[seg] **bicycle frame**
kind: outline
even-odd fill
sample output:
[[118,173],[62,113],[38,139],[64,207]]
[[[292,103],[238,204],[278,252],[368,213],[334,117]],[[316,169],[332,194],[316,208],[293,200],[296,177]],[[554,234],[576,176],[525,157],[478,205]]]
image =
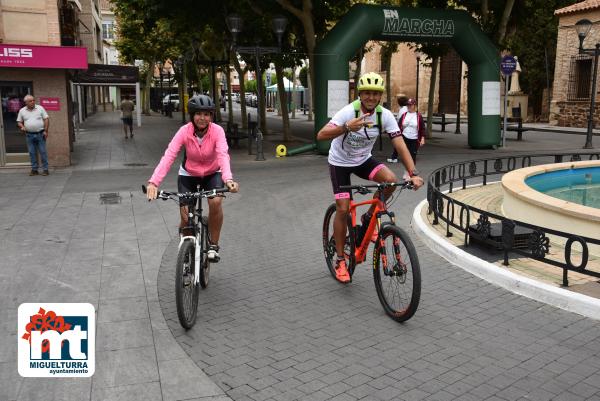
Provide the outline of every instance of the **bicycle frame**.
[[[190,240],[194,242],[194,264],[195,272],[199,272],[201,267],[200,265],[201,261],[201,252],[207,252],[207,250],[201,250],[203,230],[199,227],[203,225],[202,220],[202,199],[200,196],[192,205],[188,205],[188,222],[185,228],[193,230],[194,234],[193,236],[183,236],[180,240],[180,244],[186,240]],[[198,284],[200,280],[200,274],[194,274],[194,285]],[[196,191],[200,192],[200,186],[198,186]]]
[[364,262],[373,233],[375,229],[379,230],[381,226],[381,215],[388,215],[393,225],[395,223],[395,218],[392,212],[388,212],[383,195],[383,191],[379,191],[379,197],[356,203],[350,200],[350,210],[352,225],[352,234],[356,239],[356,211],[358,207],[375,204],[375,208],[371,219],[363,237],[361,244],[357,244],[355,248],[355,260],[357,264]]

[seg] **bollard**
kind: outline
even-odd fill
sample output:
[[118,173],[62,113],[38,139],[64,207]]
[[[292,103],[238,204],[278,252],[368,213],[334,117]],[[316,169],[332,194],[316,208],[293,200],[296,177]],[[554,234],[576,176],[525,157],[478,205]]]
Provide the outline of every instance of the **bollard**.
[[258,129],[257,126],[257,122],[253,121],[249,121],[248,124],[248,155],[252,155],[253,140],[255,140],[257,133]]
[[257,128],[256,135],[256,145],[257,153],[255,161],[263,161],[265,160],[263,150],[263,135],[259,128],[258,130]]
[[233,129],[233,139],[236,149],[239,145],[238,140],[239,142],[238,131],[238,125],[239,124],[235,123],[232,125]]

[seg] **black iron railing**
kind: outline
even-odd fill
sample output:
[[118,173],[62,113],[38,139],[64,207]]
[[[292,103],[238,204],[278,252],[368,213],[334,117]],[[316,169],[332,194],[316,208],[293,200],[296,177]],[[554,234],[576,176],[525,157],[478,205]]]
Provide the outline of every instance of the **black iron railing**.
[[[427,198],[429,205],[428,214],[434,213],[433,224],[437,225],[442,220],[446,225],[446,237],[452,237],[451,227],[463,233],[465,246],[469,245],[472,239],[500,250],[504,253],[504,265],[508,266],[510,258],[519,255],[540,261],[563,269],[563,286],[568,286],[568,270],[600,278],[600,272],[586,269],[589,261],[589,245],[600,245],[600,238],[591,238],[564,232],[511,219],[467,204],[449,196],[458,186],[461,190],[474,185],[486,186],[491,179],[499,182],[502,175],[513,170],[540,164],[559,163],[565,161],[600,160],[600,152],[579,152],[575,153],[520,155],[483,159],[471,160],[444,166],[432,172],[428,179]],[[561,252],[550,254],[550,236],[565,244]],[[475,225],[470,223],[476,219]]]

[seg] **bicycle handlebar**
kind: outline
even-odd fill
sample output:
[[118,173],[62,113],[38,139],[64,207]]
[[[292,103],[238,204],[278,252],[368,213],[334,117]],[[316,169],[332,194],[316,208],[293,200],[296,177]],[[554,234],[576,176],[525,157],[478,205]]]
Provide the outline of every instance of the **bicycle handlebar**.
[[414,187],[411,181],[407,180],[399,183],[389,183],[385,182],[383,183],[363,185],[346,185],[340,186],[340,189],[351,190],[356,190],[356,192],[364,195],[372,192],[371,188],[375,188],[379,190],[384,189],[390,187],[400,187],[403,189],[411,189]]
[[[160,190],[157,195],[157,199],[162,199],[164,200],[171,199],[171,197],[176,197],[180,199],[203,198],[208,198],[216,196],[222,193],[230,192],[229,188],[226,187],[222,188],[218,188],[210,190],[195,192],[185,192],[183,193],[171,192]],[[147,193],[147,189],[145,185],[142,185],[142,190],[145,195]]]

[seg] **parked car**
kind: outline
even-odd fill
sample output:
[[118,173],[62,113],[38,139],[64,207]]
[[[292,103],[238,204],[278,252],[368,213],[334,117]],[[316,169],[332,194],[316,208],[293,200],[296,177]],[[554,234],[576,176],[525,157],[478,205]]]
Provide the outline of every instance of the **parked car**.
[[253,93],[246,93],[245,95],[246,103],[248,106],[253,107],[257,107],[257,95]]
[[172,107],[174,111],[179,111],[180,103],[179,95],[177,94],[171,94],[165,96],[162,101],[163,108],[166,108],[170,101]]

